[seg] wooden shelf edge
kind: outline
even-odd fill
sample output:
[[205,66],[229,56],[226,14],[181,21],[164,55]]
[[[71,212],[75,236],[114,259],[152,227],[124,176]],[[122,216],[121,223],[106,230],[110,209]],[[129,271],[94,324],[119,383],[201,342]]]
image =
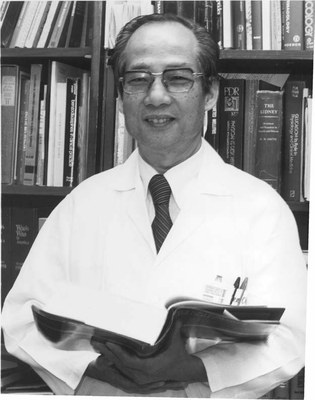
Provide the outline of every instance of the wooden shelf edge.
[[42,59],[45,58],[49,59],[54,58],[91,58],[91,50],[90,46],[85,48],[1,48],[1,56],[4,61],[7,57],[9,59],[34,58],[38,58]]
[[244,60],[262,60],[271,59],[274,61],[287,61],[285,60],[294,61],[313,61],[313,51],[305,50],[287,51],[289,50],[248,50],[226,49],[222,49],[220,52],[220,60],[231,60],[235,59]]
[[14,185],[10,185],[2,184],[2,195],[16,195],[23,196],[23,195],[27,196],[31,195],[40,196],[55,196],[64,197],[72,191],[73,187],[62,187],[40,186],[36,186]]

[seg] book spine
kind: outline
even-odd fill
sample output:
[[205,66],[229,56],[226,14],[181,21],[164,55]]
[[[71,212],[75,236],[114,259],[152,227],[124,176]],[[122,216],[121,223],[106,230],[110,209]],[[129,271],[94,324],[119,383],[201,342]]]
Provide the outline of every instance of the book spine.
[[30,91],[29,100],[28,122],[26,142],[25,159],[24,177],[23,181],[24,185],[35,185],[36,167],[37,143],[38,135],[39,116],[40,100],[41,79],[42,69],[42,64],[32,64],[31,69]]
[[[82,82],[80,90],[79,102],[78,121],[78,133],[77,150],[77,154],[75,166],[76,171],[75,175],[78,183],[80,183],[86,178],[87,164],[87,151],[88,129],[89,104],[90,84],[90,78],[89,73],[84,73],[82,78]],[[105,100],[108,101],[108,99]]]
[[257,139],[256,140],[255,163],[255,176],[271,185],[274,189],[280,192],[281,176],[282,137],[283,115],[283,92],[277,91],[262,91],[258,90],[256,94],[257,107],[256,120],[257,125],[256,130]]
[[311,146],[312,124],[312,99],[310,96],[306,99],[305,110],[305,124],[304,128],[305,132],[304,157],[304,174],[303,187],[304,193],[303,193],[305,200],[310,201],[310,188],[311,166]]
[[216,3],[217,13],[216,24],[217,38],[217,42],[220,49],[224,48],[223,47],[223,9],[222,0],[217,0]]
[[304,46],[305,50],[313,50],[314,48],[314,22],[315,14],[314,16],[315,10],[315,1],[313,0],[305,0],[304,3]]
[[253,48],[253,40],[252,21],[252,9],[251,0],[246,0],[245,3],[245,16],[246,36],[246,49],[248,50],[252,50]]
[[61,5],[61,1],[53,1],[51,4],[43,29],[41,33],[36,47],[39,48],[43,48],[47,45],[51,35],[57,19]]
[[74,170],[76,153],[77,139],[78,108],[79,104],[78,98],[79,94],[79,88],[80,80],[68,78],[67,81],[67,90],[66,111],[65,134],[64,157],[64,170],[63,185],[72,187],[74,184],[74,177],[75,179]]
[[271,50],[271,2],[269,1],[262,1],[262,49],[265,50]]
[[251,2],[252,6],[252,36],[253,40],[252,45],[253,50],[261,50],[262,48],[262,1],[253,1]]
[[85,1],[76,1],[74,5],[73,4],[73,8],[70,21],[69,28],[65,45],[65,47],[78,47],[80,46],[81,38],[85,7]]
[[71,7],[71,3],[70,1],[66,1],[64,2],[63,2],[61,7],[50,39],[47,47],[50,48],[62,47],[62,40],[65,40],[66,22],[68,18],[70,11]]
[[300,370],[298,374],[293,377],[290,381],[290,399],[304,399],[304,395],[305,391],[304,389],[305,377],[305,368],[304,368]]
[[153,1],[154,11],[154,13],[161,14],[165,13],[164,12],[164,1]]
[[304,10],[303,1],[283,0],[283,36],[282,34],[283,40],[282,47],[286,50],[303,50],[304,26]]
[[37,208],[12,207],[11,219],[12,223],[11,230],[12,238],[11,242],[12,248],[12,274],[13,272],[12,281],[14,282],[20,271],[23,264],[34,241],[38,231],[38,225]]
[[246,36],[245,25],[246,21],[245,12],[245,1],[240,0],[242,1],[233,1],[232,4],[232,10],[233,18],[232,16],[233,26],[233,31],[234,47],[235,49],[244,50],[246,49]]
[[17,136],[17,117],[18,101],[19,67],[16,65],[1,65],[1,112],[2,116],[1,121],[1,175],[2,183],[7,184],[13,183],[14,173],[15,151]]
[[46,117],[47,95],[47,85],[43,85],[43,91],[42,98],[40,101],[40,106],[39,127],[38,140],[37,163],[36,184],[40,186],[44,184],[44,171],[45,151],[45,147],[46,125]]
[[245,108],[246,112],[244,116],[244,149],[243,170],[253,175],[254,175],[255,154],[256,142],[255,118],[256,108],[256,93],[259,88],[259,81],[256,79],[248,79],[245,83]]
[[38,2],[34,2],[30,1],[31,2],[25,2],[29,4],[28,5],[25,13],[22,20],[21,24],[18,29],[17,35],[14,46],[12,47],[17,47],[22,48],[24,47],[27,36],[31,28],[37,8],[38,8]]
[[270,2],[271,24],[271,50],[281,50],[282,48],[282,21],[281,4],[281,0],[274,0]]
[[12,284],[12,275],[11,256],[12,252],[11,245],[11,208],[7,207],[3,207],[1,214],[1,307],[3,304],[6,296],[11,288]]
[[205,134],[205,139],[218,153],[219,149],[219,141],[218,122],[217,105],[213,105],[215,106],[209,111],[208,110],[208,115],[207,128]]
[[28,7],[28,2],[23,2],[23,5],[19,15],[12,37],[10,41],[9,47],[12,48],[16,47],[16,41],[23,21]]
[[243,125],[244,103],[244,87],[245,81],[242,79],[226,79],[221,81],[220,86],[220,94],[219,113],[220,117],[219,128],[219,152],[224,161],[241,169],[243,165]]
[[1,26],[1,47],[8,48],[11,40],[17,23],[19,18],[19,16],[23,6],[23,2],[21,1],[14,2],[10,1],[11,2],[7,2],[7,8],[2,25]]
[[284,156],[283,179],[282,197],[287,201],[300,201],[301,193],[301,159],[302,155],[301,152],[303,128],[302,125],[303,91],[306,85],[304,81],[288,81],[285,86],[285,90],[284,125],[285,130],[284,141]]
[[37,46],[43,30],[48,17],[48,16],[52,2],[53,1],[47,1],[43,12],[42,17],[39,23],[38,28],[35,35],[33,43],[33,47],[36,48]]
[[232,49],[234,44],[233,33],[233,23],[232,14],[233,16],[232,9],[232,1],[230,0],[225,0],[222,2],[223,26],[223,48],[226,49]]
[[35,37],[38,31],[39,27],[40,24],[45,11],[46,3],[47,2],[39,2],[34,14],[33,20],[31,25],[27,36],[25,40],[24,47],[27,48],[32,48],[34,44]]
[[17,150],[16,163],[15,180],[17,184],[23,184],[24,172],[25,155],[26,141],[26,137],[28,121],[29,94],[30,88],[30,74],[21,72],[20,75],[20,110],[19,123],[17,137]]
[[66,117],[65,113],[66,107],[66,98],[67,86],[66,82],[58,82],[57,84],[56,105],[56,109],[55,120],[56,118],[55,133],[54,147],[53,158],[54,162],[53,163],[54,167],[53,176],[53,186],[63,186],[64,155],[65,133],[65,123]]

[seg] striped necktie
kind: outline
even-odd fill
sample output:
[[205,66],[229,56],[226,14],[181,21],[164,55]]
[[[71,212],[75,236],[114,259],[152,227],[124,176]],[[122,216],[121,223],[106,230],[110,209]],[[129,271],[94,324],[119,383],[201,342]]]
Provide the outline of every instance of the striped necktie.
[[171,193],[171,189],[165,177],[160,174],[156,174],[158,175],[153,176],[149,183],[149,188],[153,201],[155,209],[155,217],[152,223],[152,228],[153,234],[155,241],[157,253],[158,253],[168,233],[172,226],[172,223],[169,212],[169,202]]

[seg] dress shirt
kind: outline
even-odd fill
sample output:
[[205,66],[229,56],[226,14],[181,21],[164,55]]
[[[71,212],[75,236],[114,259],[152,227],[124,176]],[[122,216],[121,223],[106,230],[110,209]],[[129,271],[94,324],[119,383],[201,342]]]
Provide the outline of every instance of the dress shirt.
[[219,344],[197,353],[205,365],[209,384],[197,383],[188,385],[184,392],[170,391],[156,395],[172,397],[257,398],[297,373],[304,365],[306,290],[306,274],[305,261],[299,245],[297,226],[289,207],[269,185],[225,163],[204,140],[201,150],[201,165],[196,179],[192,178],[189,184],[193,190],[186,191],[183,201],[176,188],[177,179],[170,183],[180,212],[157,255],[146,203],[146,195],[139,171],[139,157],[137,149],[123,165],[91,177],[75,188],[53,211],[41,229],[16,281],[5,301],[2,313],[2,324],[6,346],[9,352],[33,366],[56,394],[71,394],[78,388],[79,394],[126,395],[122,390],[114,389],[111,385],[82,378],[88,364],[98,356],[94,351],[68,351],[57,349],[36,330],[30,305],[44,305],[65,285],[74,285],[87,290],[112,292],[134,300],[163,307],[171,298],[184,296],[202,298],[204,289],[219,274],[232,289],[236,277],[248,277],[247,304],[286,307],[280,324],[265,342]]
[[[170,199],[169,208],[170,216],[173,223],[174,223],[186,198],[186,194],[191,190],[193,185],[196,181],[203,157],[203,147],[201,146],[198,151],[189,158],[181,163],[166,171],[164,175],[168,182],[172,190]],[[148,186],[151,179],[158,172],[142,158],[139,153],[139,169],[140,175],[144,188],[144,193],[150,221],[152,222],[155,216],[155,210],[150,191],[148,190]]]

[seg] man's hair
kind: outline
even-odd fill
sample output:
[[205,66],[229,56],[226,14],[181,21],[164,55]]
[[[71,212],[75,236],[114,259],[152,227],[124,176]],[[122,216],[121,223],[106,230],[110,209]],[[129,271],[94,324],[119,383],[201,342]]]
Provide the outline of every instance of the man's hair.
[[219,50],[218,46],[206,29],[195,23],[191,20],[172,14],[151,14],[149,15],[139,16],[131,20],[122,28],[117,37],[114,49],[113,49],[110,61],[114,71],[115,80],[118,88],[119,78],[125,73],[126,57],[125,48],[132,34],[140,27],[149,23],[162,22],[176,22],[181,24],[194,33],[198,43],[197,52],[198,50],[197,58],[201,71],[197,71],[204,73],[203,85],[205,93],[208,93],[210,89],[212,81],[217,78],[217,63],[219,55]]

